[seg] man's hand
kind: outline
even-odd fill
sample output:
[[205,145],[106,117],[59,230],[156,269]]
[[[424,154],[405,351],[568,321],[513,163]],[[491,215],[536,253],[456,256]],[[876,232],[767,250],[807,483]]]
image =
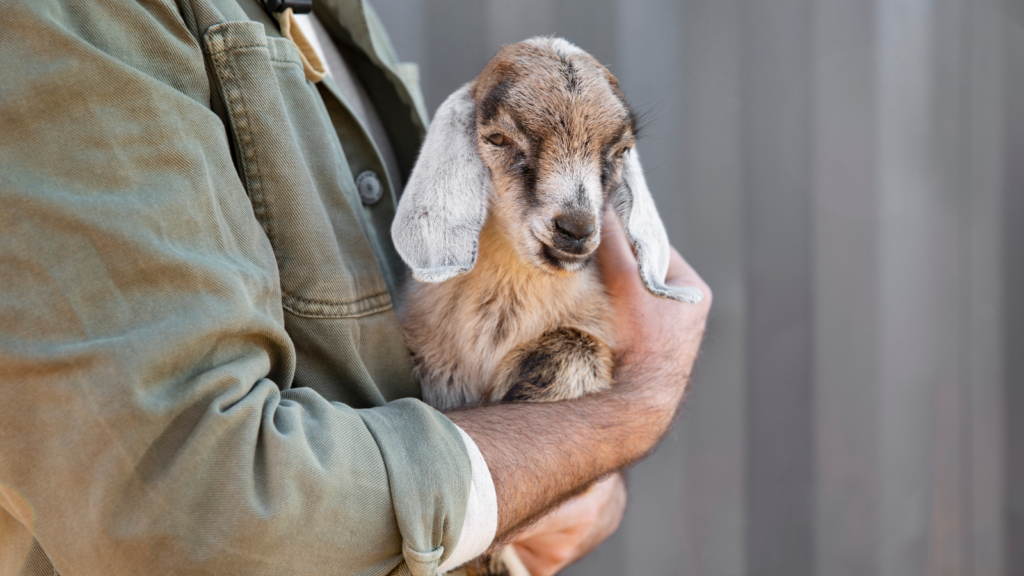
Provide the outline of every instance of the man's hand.
[[606,288],[612,299],[615,338],[619,353],[617,378],[620,390],[627,389],[649,403],[646,415],[655,418],[657,423],[650,428],[656,432],[667,431],[681,401],[703,337],[706,319],[712,302],[711,289],[673,247],[665,282],[670,286],[699,288],[705,294],[702,302],[692,305],[654,296],[647,291],[640,278],[636,258],[623,230],[620,218],[607,206],[602,224],[602,240],[598,252],[598,260]]
[[569,401],[534,403],[506,403],[453,411],[447,415],[474,439],[490,469],[498,500],[498,542],[509,542],[514,535],[553,507],[584,491],[594,480],[634,463],[652,450],[669,429],[681,401],[700,345],[711,300],[711,291],[690,266],[673,249],[666,281],[669,285],[699,287],[706,296],[700,304],[693,305],[657,297],[647,292],[640,279],[637,264],[617,216],[608,210],[604,218],[599,263],[612,302],[619,365],[615,374],[616,383],[611,390]]
[[625,510],[627,495],[623,477],[619,474],[614,474],[595,484],[588,491],[564,503],[529,527],[515,538],[513,544],[518,556],[532,576],[549,576],[555,574],[592,551],[618,528]]

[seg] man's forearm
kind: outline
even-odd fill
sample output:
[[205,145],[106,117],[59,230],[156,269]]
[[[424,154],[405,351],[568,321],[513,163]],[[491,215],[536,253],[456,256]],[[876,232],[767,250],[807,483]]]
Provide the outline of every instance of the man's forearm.
[[[665,433],[681,396],[687,375],[663,375],[626,367],[618,375],[619,384],[611,391],[565,402],[500,404],[455,411],[446,415],[473,438],[487,462],[494,482],[498,503],[498,541],[503,541],[556,505],[581,492],[599,478],[629,465],[648,453]],[[671,379],[675,382],[656,398],[650,389],[635,386],[636,381],[647,378]]]

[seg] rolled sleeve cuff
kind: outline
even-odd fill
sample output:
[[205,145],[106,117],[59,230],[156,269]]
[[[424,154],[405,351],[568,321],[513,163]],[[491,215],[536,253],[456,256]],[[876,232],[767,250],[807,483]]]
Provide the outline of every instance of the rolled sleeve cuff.
[[476,444],[466,432],[456,425],[468,451],[472,469],[471,487],[461,534],[452,553],[444,563],[438,568],[439,572],[444,573],[454,569],[484,553],[494,540],[497,527],[497,501],[493,480],[485,460]]
[[394,401],[382,406],[359,410],[364,422],[376,441],[385,464],[393,508],[403,543],[403,555],[412,576],[434,576],[438,565],[446,561],[461,535],[472,482],[472,466],[467,449],[455,424],[439,412],[418,400],[408,398]]

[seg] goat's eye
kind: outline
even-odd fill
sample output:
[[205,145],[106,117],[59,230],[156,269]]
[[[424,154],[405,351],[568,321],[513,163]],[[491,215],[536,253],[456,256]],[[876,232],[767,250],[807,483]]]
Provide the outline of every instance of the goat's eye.
[[488,136],[487,138],[489,142],[497,146],[505,146],[511,143],[511,140],[503,134],[499,133],[495,133]]

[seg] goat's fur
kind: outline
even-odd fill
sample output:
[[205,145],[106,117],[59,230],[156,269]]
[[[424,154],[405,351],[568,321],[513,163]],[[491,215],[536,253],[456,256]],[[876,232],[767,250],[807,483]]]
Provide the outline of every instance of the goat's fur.
[[599,243],[603,206],[612,203],[636,252],[641,278],[653,294],[693,303],[702,299],[698,289],[671,287],[664,283],[670,252],[667,235],[656,210],[635,151],[636,120],[614,76],[588,54],[562,39],[536,38],[502,48],[477,79],[454,92],[439,108],[399,205],[391,232],[396,246],[418,281],[410,283],[400,314],[425,401],[440,409],[503,401],[551,401],[569,399],[608,388],[612,382],[614,335],[610,332],[607,295],[592,257]]

